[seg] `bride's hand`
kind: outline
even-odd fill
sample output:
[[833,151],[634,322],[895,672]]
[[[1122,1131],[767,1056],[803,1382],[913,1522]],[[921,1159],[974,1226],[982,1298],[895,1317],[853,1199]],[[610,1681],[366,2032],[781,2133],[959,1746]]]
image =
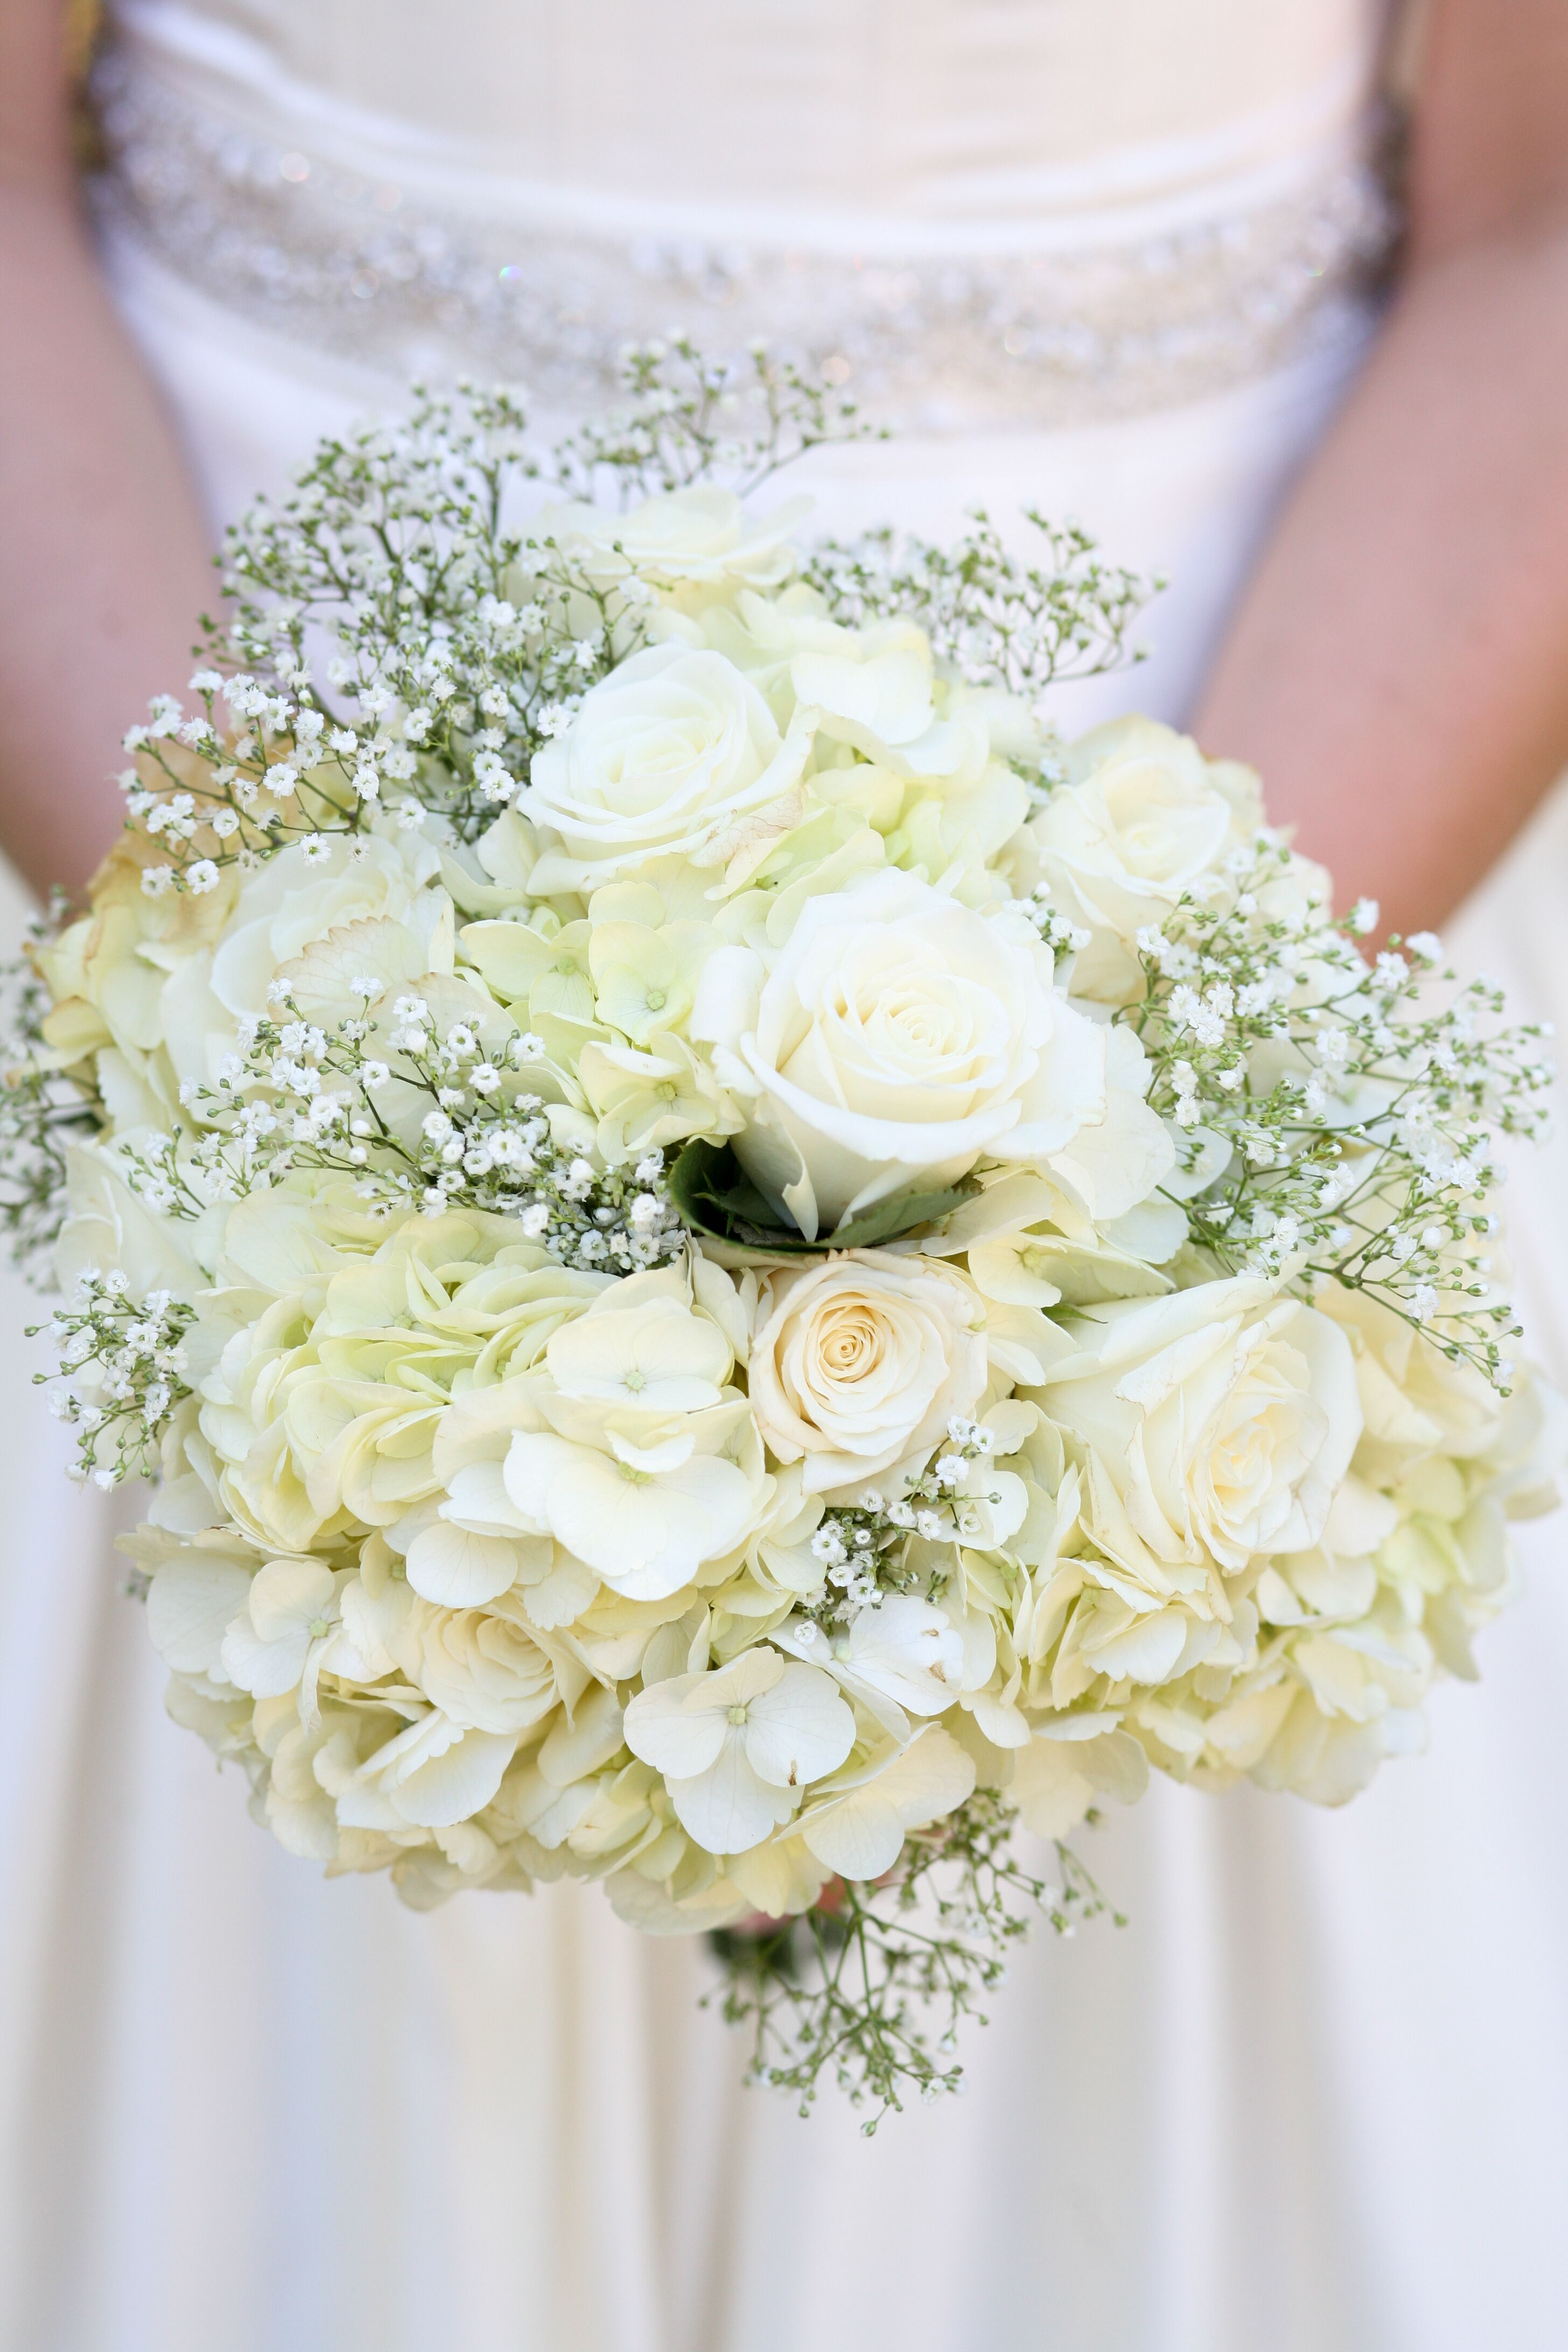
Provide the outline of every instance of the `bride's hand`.
[[1434,0],[1414,120],[1409,253],[1403,284],[1373,360],[1289,505],[1246,596],[1195,721],[1205,749],[1251,759],[1266,772],[1272,808],[1299,825],[1298,843],[1382,902],[1384,923],[1407,933],[1441,922],[1507,845],[1568,758],[1568,11],[1560,0]]
[[120,737],[154,691],[184,688],[196,616],[216,594],[201,517],[162,405],[115,318],[80,218],[71,149],[62,0],[0,0],[0,845],[37,888],[82,881],[111,840],[119,820]]

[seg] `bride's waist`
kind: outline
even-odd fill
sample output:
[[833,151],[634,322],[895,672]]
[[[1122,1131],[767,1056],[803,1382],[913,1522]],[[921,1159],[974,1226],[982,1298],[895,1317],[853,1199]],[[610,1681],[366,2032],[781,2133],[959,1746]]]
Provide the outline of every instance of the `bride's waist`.
[[756,338],[823,370],[873,410],[931,430],[1014,420],[1046,425],[1135,413],[1204,395],[1359,331],[1393,244],[1394,220],[1364,113],[1268,164],[1215,150],[1039,176],[1033,200],[989,219],[937,220],[798,205],[663,204],[476,164],[444,142],[326,108],[261,120],[141,43],[121,43],[102,60],[96,90],[104,146],[103,203],[157,258],[222,303],[300,341],[401,373],[479,369],[527,383],[555,408],[594,404],[614,394],[623,347],[683,328],[710,352],[733,350]]

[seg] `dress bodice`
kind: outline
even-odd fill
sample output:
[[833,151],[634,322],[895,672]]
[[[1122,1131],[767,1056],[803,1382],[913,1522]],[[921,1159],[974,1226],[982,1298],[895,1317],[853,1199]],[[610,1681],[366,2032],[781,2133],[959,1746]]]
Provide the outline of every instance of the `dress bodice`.
[[121,0],[100,88],[115,188],[143,236],[187,276],[295,333],[419,362],[442,353],[562,380],[604,369],[605,351],[680,318],[710,342],[762,332],[835,360],[868,392],[912,400],[924,415],[1114,413],[1184,396],[1258,365],[1350,291],[1384,240],[1385,213],[1366,167],[1384,10],[1373,0]]
[[392,133],[426,161],[488,167],[594,213],[626,203],[692,217],[750,219],[837,238],[877,226],[895,236],[1037,226],[1042,217],[1190,192],[1205,178],[1248,169],[1283,175],[1352,121],[1366,97],[1373,23],[1360,0],[204,0],[127,12],[165,44],[302,123],[304,107],[347,140]]

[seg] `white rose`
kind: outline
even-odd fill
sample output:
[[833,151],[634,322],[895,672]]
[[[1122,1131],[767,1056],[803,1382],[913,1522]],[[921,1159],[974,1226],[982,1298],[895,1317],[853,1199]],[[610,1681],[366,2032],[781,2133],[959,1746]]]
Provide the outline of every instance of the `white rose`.
[[573,567],[597,585],[610,585],[634,573],[659,586],[675,587],[688,583],[714,587],[776,588],[796,567],[790,535],[809,511],[811,500],[797,497],[762,518],[749,513],[733,492],[710,484],[653,497],[623,513],[583,504],[546,505],[533,529],[535,537],[553,539]]
[[788,794],[799,779],[810,742],[805,735],[784,739],[760,692],[730,661],[716,652],[665,642],[635,655],[588,692],[566,732],[537,752],[518,807],[552,835],[530,878],[536,895],[591,890],[662,857],[679,856],[697,863],[719,863],[748,820]]
[[1373,1297],[1333,1284],[1324,1286],[1320,1301],[1322,1310],[1347,1332],[1353,1350],[1365,1428],[1356,1466],[1374,1486],[1395,1485],[1429,1456],[1442,1454],[1468,1461],[1490,1454],[1509,1417],[1509,1406],[1480,1373],[1465,1361],[1453,1362],[1426,1336]]
[[790,678],[798,702],[815,709],[820,731],[830,740],[851,744],[866,759],[905,778],[978,776],[991,751],[984,705],[976,696],[943,695],[941,709],[931,645],[924,632],[911,623],[894,621],[863,633],[842,632],[834,650],[809,649],[795,656]]
[[1232,798],[1215,780],[1223,772],[1205,761],[1192,740],[1151,719],[1130,716],[1094,729],[1068,754],[1068,784],[1056,792],[1028,828],[1054,902],[1068,919],[1089,931],[1089,942],[1074,959],[1074,991],[1108,1003],[1128,1003],[1142,994],[1143,980],[1134,942],[1140,927],[1163,924],[1184,894],[1242,836],[1234,820]]
[[1302,1552],[1319,1541],[1363,1429],[1353,1360],[1346,1335],[1326,1316],[1250,1276],[1206,1283],[1157,1300],[1123,1302],[1088,1310],[1075,1330],[1079,1350],[1053,1369],[1039,1398],[1050,1416],[1091,1455],[1090,1513],[1094,1532],[1111,1557],[1127,1560],[1129,1540],[1165,1569],[1211,1559],[1228,1573],[1241,1570],[1258,1554]]
[[478,1609],[447,1610],[416,1600],[393,1639],[392,1652],[410,1678],[455,1725],[493,1734],[518,1733],[549,1714],[560,1696],[553,1663],[526,1628],[509,1617]]
[[763,1279],[748,1372],[752,1406],[765,1442],[780,1463],[804,1460],[803,1490],[809,1496],[858,1484],[939,1444],[952,1414],[968,1414],[986,1385],[987,1360],[983,1312],[973,1293],[961,1277],[935,1263],[859,1250]]
[[703,970],[690,1033],[713,1045],[716,1073],[751,1115],[733,1149],[757,1186],[812,1239],[904,1188],[941,1189],[964,1176],[981,1157],[1046,1162],[1072,1152],[1090,1130],[1114,1131],[1122,1186],[1131,1172],[1143,1190],[1120,1201],[1115,1213],[1152,1189],[1171,1162],[1169,1139],[1140,1100],[1142,1057],[1130,1035],[1110,1055],[1107,1032],[1070,1009],[1051,986],[1052,960],[1028,925],[1006,914],[987,919],[907,873],[883,869],[841,892],[807,899],[786,942],[769,955],[742,946],[719,950]]
[[[241,890],[225,936],[214,953],[192,956],[173,972],[163,992],[161,1009],[167,1050],[179,1077],[213,1083],[222,1056],[235,1051],[238,1018],[278,1013],[267,992],[280,971],[332,938],[351,972],[371,971],[392,988],[429,971],[452,971],[451,903],[439,883],[440,853],[420,835],[399,833],[389,838],[332,836],[327,856],[310,863],[297,843],[270,858]],[[345,996],[344,1011],[357,1009]]]
[[69,1212],[61,1227],[55,1249],[55,1273],[59,1287],[68,1300],[80,1276],[89,1270],[123,1273],[133,1298],[144,1298],[150,1291],[166,1287],[182,1299],[190,1297],[203,1284],[195,1246],[214,1220],[209,1214],[198,1230],[188,1221],[157,1216],[128,1185],[112,1153],[100,1142],[68,1144],[65,1155]]

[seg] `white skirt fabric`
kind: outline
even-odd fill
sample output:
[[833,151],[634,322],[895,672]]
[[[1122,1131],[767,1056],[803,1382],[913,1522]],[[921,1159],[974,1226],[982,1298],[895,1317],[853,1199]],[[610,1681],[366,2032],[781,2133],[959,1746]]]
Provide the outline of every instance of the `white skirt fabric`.
[[[5,1900],[0,2055],[6,2175],[0,2185],[0,2343],[10,2352],[845,2352],[871,2339],[921,2352],[1016,2343],[1048,2352],[1554,2352],[1568,2340],[1568,2282],[1554,2252],[1568,2181],[1568,1806],[1555,1738],[1568,1648],[1558,1528],[1527,1529],[1534,1591],[1485,1643],[1483,1688],[1437,1694],[1426,1761],[1394,1767],[1341,1815],[1244,1790],[1219,1801],[1165,1785],[1088,1842],[1085,1856],[1131,1921],[1027,1949],[966,2050],[968,2095],[891,2120],[870,2143],[829,2093],[810,2121],[739,2081],[744,2053],[700,1997],[712,1981],[701,1944],[640,1940],[590,1888],[463,1896],[432,1916],[406,1913],[384,1881],[324,1882],[245,1818],[243,1788],[162,1715],[159,1669],[110,1550],[111,1507],[66,1486],[63,1442],[27,1386],[34,1353],[11,1336],[0,1347],[11,1472],[0,1590],[0,1828]],[[1180,718],[1260,530],[1343,387],[1344,360],[1309,363],[1201,406],[1094,428],[821,454],[804,478],[832,529],[885,518],[950,531],[969,505],[1079,514],[1116,560],[1168,572],[1142,672],[1063,695],[1067,728],[1130,704]],[[167,389],[216,522],[283,478],[318,433],[389,398],[388,387],[269,345],[128,255],[116,269],[125,311]],[[1522,1007],[1568,1012],[1568,804],[1559,799],[1469,912],[1452,945],[1515,981]],[[1534,1345],[1567,1370],[1568,1259],[1555,1225],[1567,1193],[1561,1154],[1520,1171],[1510,1207]],[[31,1318],[9,1283],[5,1330]]]

